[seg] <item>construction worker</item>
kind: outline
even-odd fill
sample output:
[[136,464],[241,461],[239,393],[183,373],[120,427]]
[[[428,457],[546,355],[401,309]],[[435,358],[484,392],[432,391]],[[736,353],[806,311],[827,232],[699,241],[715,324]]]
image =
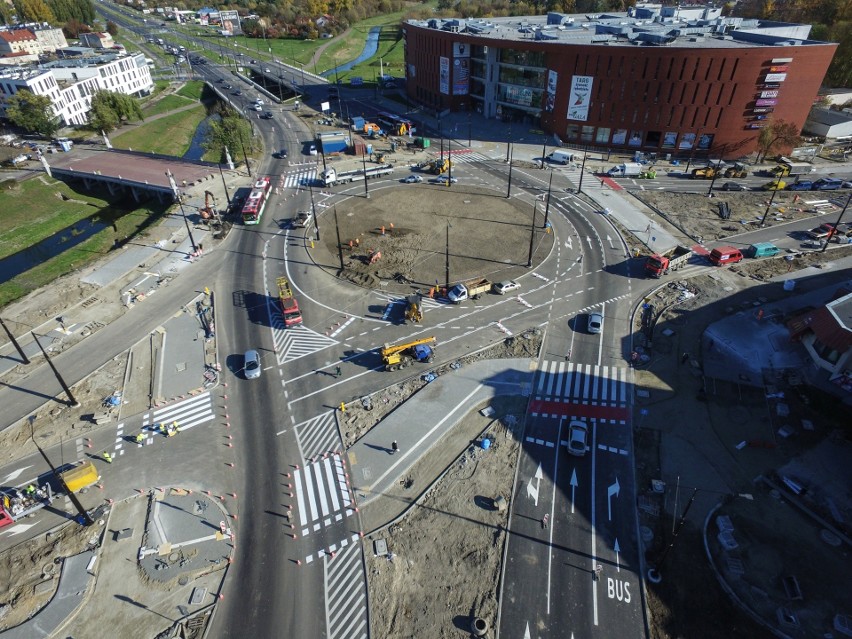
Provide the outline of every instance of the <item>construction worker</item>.
[[105,461],[110,464],[113,462],[113,458],[111,454],[107,452],[102,452],[102,456]]
[[140,431],[137,435],[135,439],[135,440],[137,444],[141,444],[144,440],[145,438],[144,433]]
[[399,446],[396,440],[392,441],[391,452],[392,455],[396,454],[399,450]]
[[340,366],[338,365],[336,368],[336,375],[335,373],[336,378],[338,378],[342,376],[342,370]]
[[34,485],[30,484],[31,485],[28,485],[24,492],[28,497],[32,497],[35,493],[36,492],[36,488]]

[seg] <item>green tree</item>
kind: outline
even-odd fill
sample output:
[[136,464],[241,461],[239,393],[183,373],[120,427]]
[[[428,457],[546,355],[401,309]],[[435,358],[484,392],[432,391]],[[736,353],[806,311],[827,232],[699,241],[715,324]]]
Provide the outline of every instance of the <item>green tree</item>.
[[89,115],[89,122],[92,129],[108,132],[113,131],[121,122],[144,120],[141,109],[135,98],[125,94],[102,90],[95,93],[92,98],[91,111]]
[[110,35],[114,37],[118,35],[119,30],[118,26],[115,22],[107,20],[106,25],[106,30]]
[[52,103],[49,97],[34,94],[26,89],[22,89],[7,99],[6,105],[6,116],[14,124],[29,132],[36,133],[47,136],[53,135],[60,128],[60,121],[54,112]]
[[229,109],[227,109],[220,113],[220,119],[212,119],[203,146],[209,152],[216,153],[220,158],[224,157],[224,150],[226,146],[229,150],[232,158],[237,158],[244,148],[246,153],[252,152],[255,146],[250,125],[247,121]]
[[42,0],[14,0],[14,4],[18,17],[21,22],[41,22],[56,23],[56,18],[48,5]]
[[800,131],[795,124],[780,119],[776,121],[770,121],[766,127],[760,130],[757,141],[759,161],[762,153],[762,161],[777,146],[788,148],[795,147],[801,143]]

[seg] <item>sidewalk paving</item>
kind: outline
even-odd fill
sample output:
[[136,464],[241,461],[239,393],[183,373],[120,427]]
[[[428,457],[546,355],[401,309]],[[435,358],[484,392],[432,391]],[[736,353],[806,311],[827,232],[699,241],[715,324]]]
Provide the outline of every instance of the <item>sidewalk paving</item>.
[[[409,479],[421,490],[435,481],[447,465],[439,463],[416,466],[436,447],[445,445],[447,437],[472,408],[499,395],[528,395],[535,368],[534,360],[522,358],[481,360],[442,375],[413,395],[375,426],[349,449],[348,456],[352,480],[352,489],[360,508],[366,510],[364,517],[371,521],[390,521],[400,514],[399,499],[382,500],[404,476]],[[463,452],[469,441],[462,448],[450,452],[450,461]],[[393,454],[392,445],[396,440],[400,450]],[[380,516],[376,511],[387,513]]]

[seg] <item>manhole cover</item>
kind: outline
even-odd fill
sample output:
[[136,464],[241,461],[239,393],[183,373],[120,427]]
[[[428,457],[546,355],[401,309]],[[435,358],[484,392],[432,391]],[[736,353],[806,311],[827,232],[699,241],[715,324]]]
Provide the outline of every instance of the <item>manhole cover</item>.
[[178,581],[179,585],[184,586],[188,584],[189,580],[190,579],[186,576],[181,576]]

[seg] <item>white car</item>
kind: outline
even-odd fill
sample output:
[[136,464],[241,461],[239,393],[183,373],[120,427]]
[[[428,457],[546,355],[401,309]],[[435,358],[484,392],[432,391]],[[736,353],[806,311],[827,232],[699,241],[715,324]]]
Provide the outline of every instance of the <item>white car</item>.
[[520,288],[520,284],[514,281],[510,280],[506,280],[494,284],[493,287],[494,292],[501,295],[514,291]]
[[254,349],[246,351],[244,358],[244,375],[246,379],[253,379],[260,378],[261,373],[259,353]]
[[566,445],[569,453],[576,456],[585,456],[588,446],[588,427],[584,422],[573,420],[569,424],[568,435]]
[[423,179],[420,175],[412,174],[403,179],[404,184],[405,183],[419,183],[423,181]]
[[589,314],[587,327],[589,333],[598,334],[602,332],[603,318],[603,314],[595,312]]
[[264,101],[262,99],[258,98],[254,101],[255,104],[260,105],[264,105]]
[[263,108],[262,106],[258,104],[254,104],[251,108],[253,108],[255,111],[260,112],[264,109]]

